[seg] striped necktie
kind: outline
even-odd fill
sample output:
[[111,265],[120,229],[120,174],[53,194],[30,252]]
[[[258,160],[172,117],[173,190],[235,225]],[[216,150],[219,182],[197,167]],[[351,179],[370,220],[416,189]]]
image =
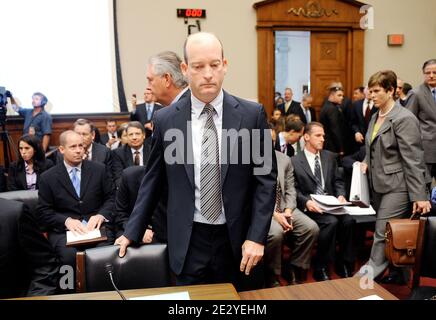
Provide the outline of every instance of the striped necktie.
[[206,104],[202,112],[207,115],[207,117],[202,138],[201,153],[200,184],[200,210],[202,215],[211,223],[215,223],[222,212],[222,202],[221,179],[219,156],[219,144],[217,130],[213,120],[214,113],[216,112],[212,105]]
[[315,161],[314,174],[317,181],[316,182],[316,194],[320,195],[324,194],[324,190],[322,186],[322,181],[321,168],[318,155],[315,156]]

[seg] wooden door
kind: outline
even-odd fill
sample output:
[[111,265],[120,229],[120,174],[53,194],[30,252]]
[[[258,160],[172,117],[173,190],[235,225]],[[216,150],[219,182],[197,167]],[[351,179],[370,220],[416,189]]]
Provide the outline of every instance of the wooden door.
[[347,69],[348,64],[347,53],[347,41],[348,37],[346,32],[312,32],[311,37],[311,94],[314,98],[313,103],[318,115],[323,102],[327,95],[327,88],[331,82],[342,82],[345,90],[349,88]]

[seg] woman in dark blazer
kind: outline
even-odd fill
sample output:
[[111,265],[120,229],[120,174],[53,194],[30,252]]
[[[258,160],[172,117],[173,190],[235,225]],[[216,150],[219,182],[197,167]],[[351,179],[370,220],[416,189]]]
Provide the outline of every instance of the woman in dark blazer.
[[[418,120],[411,112],[395,102],[393,97],[397,87],[397,77],[393,71],[381,71],[373,75],[370,79],[368,85],[371,97],[379,111],[372,116],[365,139],[366,145],[366,155],[362,167],[363,171],[368,172],[369,182],[374,208],[377,213],[374,240],[369,260],[367,264],[372,270],[374,277],[381,276],[389,265],[385,255],[385,242],[384,237],[387,221],[394,218],[408,218],[412,213],[423,214],[428,213],[431,207],[426,187],[427,175]],[[381,282],[387,282],[384,278]]]
[[40,140],[35,135],[23,135],[18,142],[19,154],[19,159],[10,164],[8,175],[8,191],[23,190],[34,190],[38,189],[39,178],[42,173],[54,165],[51,160],[45,159],[45,155],[42,148]]

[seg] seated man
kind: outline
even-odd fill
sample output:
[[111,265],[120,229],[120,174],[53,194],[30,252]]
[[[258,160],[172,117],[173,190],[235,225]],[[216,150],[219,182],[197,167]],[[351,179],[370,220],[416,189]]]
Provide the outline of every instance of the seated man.
[[338,275],[342,277],[347,277],[351,276],[354,268],[353,231],[355,223],[354,219],[348,215],[333,215],[323,212],[315,202],[310,197],[311,194],[327,194],[336,196],[340,202],[346,202],[344,184],[342,178],[338,173],[337,166],[337,155],[323,149],[325,135],[322,123],[312,122],[306,126],[304,135],[305,145],[305,150],[292,159],[295,171],[295,185],[297,192],[297,204],[299,209],[303,211],[313,220],[317,223],[320,229],[318,240],[318,245],[314,263],[314,277],[316,281],[330,280],[328,265],[335,255],[336,241],[338,239],[339,247],[339,251],[335,260]]
[[0,199],[1,215],[0,226],[0,299],[27,296],[49,295],[57,293],[57,289],[59,274],[59,264],[57,260],[52,247],[40,230],[32,214],[28,211],[27,207],[24,203],[12,200]]
[[[141,182],[146,172],[146,166],[132,166],[123,170],[121,177],[120,185],[116,193],[115,206],[116,207],[115,214],[113,219],[116,230],[116,238],[120,237],[124,232],[125,226],[134,207]],[[166,184],[163,184],[161,198],[160,202],[154,212],[151,225],[149,225],[143,237],[142,241],[145,243],[149,243],[153,241],[161,243],[167,243],[166,228],[166,213],[167,191]]]
[[268,287],[276,286],[279,284],[277,280],[281,272],[282,243],[284,239],[287,245],[293,248],[291,254],[289,263],[283,271],[284,278],[292,284],[302,283],[310,266],[311,254],[312,248],[318,237],[319,231],[317,224],[297,208],[296,192],[294,185],[294,170],[290,158],[276,150],[277,164],[277,186],[276,205],[267,239],[267,243],[265,251],[265,265],[267,274],[266,283]]
[[117,130],[117,125],[115,120],[109,118],[109,119],[106,120],[106,126],[107,132],[101,136],[101,143],[111,150],[113,150],[119,147],[120,141],[120,137],[118,137]]
[[284,131],[280,132],[277,136],[275,144],[275,150],[279,151],[285,154],[290,157],[291,157],[298,153],[302,150],[300,142],[300,138],[302,137],[304,130],[304,123],[299,119],[286,118]]
[[132,166],[142,166],[146,164],[148,159],[151,147],[150,146],[151,138],[145,140],[145,130],[141,123],[137,121],[133,121],[128,123],[126,130],[128,138],[128,144],[121,147],[113,151],[113,164],[112,164],[114,180],[118,188],[122,172],[126,168]]
[[73,131],[69,130],[60,134],[60,145],[59,149],[63,156],[64,160],[41,175],[38,203],[37,207],[39,222],[48,232],[48,239],[60,259],[61,265],[71,265],[75,271],[76,248],[66,247],[66,231],[82,234],[95,229],[99,229],[102,225],[106,226],[108,240],[97,245],[108,245],[114,242],[113,236],[109,225],[112,215],[114,206],[112,182],[108,175],[106,167],[101,163],[83,160],[84,150],[83,137]]

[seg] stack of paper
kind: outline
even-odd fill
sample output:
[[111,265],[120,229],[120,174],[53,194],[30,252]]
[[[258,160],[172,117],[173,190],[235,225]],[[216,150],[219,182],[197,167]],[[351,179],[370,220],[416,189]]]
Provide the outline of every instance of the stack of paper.
[[348,214],[347,213],[344,208],[346,206],[351,205],[353,204],[349,202],[341,203],[336,197],[328,195],[317,195],[311,194],[311,197],[313,201],[315,201],[322,211],[328,213],[338,215]]

